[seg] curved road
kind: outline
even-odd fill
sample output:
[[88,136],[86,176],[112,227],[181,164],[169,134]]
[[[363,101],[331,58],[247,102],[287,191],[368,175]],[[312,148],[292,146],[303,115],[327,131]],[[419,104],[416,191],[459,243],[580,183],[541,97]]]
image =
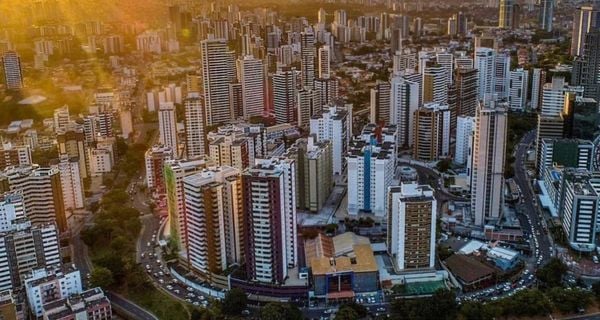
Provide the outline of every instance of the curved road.
[[[542,211],[540,210],[536,194],[533,191],[530,183],[530,179],[527,174],[524,161],[530,144],[534,143],[536,136],[535,130],[527,133],[520,142],[515,153],[515,174],[514,179],[521,191],[523,201],[517,205],[517,209],[520,214],[518,215],[524,230],[531,232],[531,225],[533,225],[540,235],[533,233],[532,236],[536,238],[539,246],[539,252],[542,257],[542,265],[551,258],[550,251],[551,243],[549,237],[544,233],[544,229],[547,230]],[[526,218],[526,216],[530,218],[531,224]]]

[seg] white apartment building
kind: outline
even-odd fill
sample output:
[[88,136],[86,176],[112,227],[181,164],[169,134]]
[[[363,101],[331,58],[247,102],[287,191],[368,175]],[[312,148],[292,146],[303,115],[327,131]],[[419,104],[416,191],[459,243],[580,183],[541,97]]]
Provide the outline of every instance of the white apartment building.
[[454,163],[462,165],[466,164],[469,159],[470,155],[470,151],[472,146],[473,132],[475,125],[475,117],[466,117],[459,116],[457,119],[457,129],[455,146]]
[[43,306],[47,303],[68,297],[75,294],[81,293],[83,290],[80,272],[79,270],[68,268],[62,268],[55,266],[43,268],[32,270],[24,281],[27,298],[32,312],[36,317],[41,317],[44,310]]
[[177,154],[178,147],[177,136],[177,125],[175,105],[171,102],[165,102],[160,104],[158,112],[159,128],[159,140],[160,144],[172,149]]
[[396,146],[397,136],[397,128],[394,124],[381,128],[381,141],[377,142],[376,135],[378,128],[373,124],[369,124],[364,127],[360,136],[355,137],[351,143],[349,149],[346,159],[348,168],[347,174],[348,178],[348,213],[351,215],[356,215],[360,212],[372,213],[376,216],[382,217],[386,214],[385,210],[386,206],[386,194],[388,187],[392,185],[397,154]]
[[63,156],[59,158],[59,163],[53,166],[59,170],[65,210],[70,211],[84,208],[84,202],[83,183],[80,172],[78,159],[70,158],[67,156]]
[[504,176],[504,164],[506,148],[507,120],[507,105],[491,103],[490,107],[482,104],[478,107],[475,123],[475,128],[471,158],[470,184],[471,188],[471,212],[475,225],[482,226],[489,222],[497,221],[502,215],[504,200],[503,196]]
[[13,225],[18,222],[14,220],[25,218],[25,212],[23,199],[22,195],[18,191],[13,193],[6,193],[0,196],[0,232],[7,232],[13,229]]
[[32,226],[30,221],[25,218],[14,222],[11,230],[0,234],[0,291],[19,288],[23,285],[24,279],[32,270],[49,266],[59,265],[61,261],[59,249],[58,232],[55,224],[44,224]]
[[310,119],[310,134],[315,136],[317,141],[327,140],[331,142],[332,146],[333,159],[332,163],[333,167],[333,174],[338,175],[343,174],[346,168],[345,157],[352,132],[352,105],[341,106],[335,104],[324,107],[323,113],[319,116],[315,116]]
[[527,108],[528,86],[529,74],[528,70],[524,70],[523,68],[520,68],[510,72],[509,92],[508,99],[510,109],[514,111],[523,111]]
[[230,103],[229,92],[229,86],[235,76],[235,64],[233,55],[229,50],[226,39],[218,39],[211,38],[201,41],[200,47],[203,84],[203,91],[205,96],[206,112],[206,124],[209,126],[230,121],[234,119],[234,113]]
[[414,141],[414,120],[413,122],[414,112],[419,108],[419,84],[405,79],[402,77],[394,77],[391,79],[390,98],[390,115],[389,124],[395,124],[398,128],[398,138],[397,145],[404,148],[411,147]]

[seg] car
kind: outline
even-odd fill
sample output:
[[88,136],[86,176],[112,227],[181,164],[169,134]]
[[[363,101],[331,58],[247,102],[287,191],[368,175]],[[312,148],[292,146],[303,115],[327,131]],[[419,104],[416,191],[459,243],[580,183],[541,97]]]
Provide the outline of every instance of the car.
[[174,291],[176,294],[180,294],[180,290],[179,289],[175,289]]
[[198,306],[201,304],[197,301],[194,301],[193,304],[194,306]]
[[173,286],[169,285],[168,285],[165,287],[169,290],[173,290]]
[[164,272],[160,271],[159,270],[159,275],[162,276],[164,276]]
[[378,307],[376,310],[379,312],[385,312],[386,310],[386,308],[384,307]]
[[145,267],[148,271],[149,270],[151,269],[151,266],[147,264]]
[[144,258],[145,257],[145,253],[141,253],[141,258]]
[[188,298],[184,300],[187,301],[185,302],[192,303],[192,300]]
[[195,290],[191,287],[187,287],[186,290],[190,292],[193,292]]
[[160,279],[158,280],[160,284],[164,284],[164,280],[162,279]]
[[246,315],[246,316],[250,314],[250,311],[248,309],[244,309],[242,312],[242,315]]

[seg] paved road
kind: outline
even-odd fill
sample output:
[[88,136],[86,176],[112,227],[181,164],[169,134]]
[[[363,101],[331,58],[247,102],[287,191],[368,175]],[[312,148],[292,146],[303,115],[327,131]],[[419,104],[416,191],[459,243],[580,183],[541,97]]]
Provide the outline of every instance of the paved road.
[[156,317],[137,305],[121,296],[112,292],[108,291],[106,294],[112,304],[123,309],[132,316],[136,317],[136,319],[141,320],[158,320],[158,318]]
[[[521,191],[523,201],[517,205],[517,209],[525,215],[518,215],[524,228],[530,233],[537,239],[537,243],[539,247],[539,254],[542,258],[540,264],[543,264],[551,258],[550,251],[551,244],[548,236],[544,233],[545,223],[543,216],[538,204],[537,197],[534,193],[530,183],[530,179],[527,174],[524,161],[530,144],[534,142],[536,136],[535,131],[531,131],[523,137],[516,150],[515,155],[515,174],[514,179]],[[532,234],[532,226],[534,231]]]

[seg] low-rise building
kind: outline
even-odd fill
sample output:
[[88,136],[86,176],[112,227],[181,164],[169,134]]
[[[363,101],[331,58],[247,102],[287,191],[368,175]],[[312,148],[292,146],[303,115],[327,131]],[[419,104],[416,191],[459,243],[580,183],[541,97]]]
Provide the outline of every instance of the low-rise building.
[[44,304],[42,314],[43,320],[77,320],[81,319],[92,320],[107,320],[112,319],[112,308],[109,300],[100,288],[93,288],[77,294]]

